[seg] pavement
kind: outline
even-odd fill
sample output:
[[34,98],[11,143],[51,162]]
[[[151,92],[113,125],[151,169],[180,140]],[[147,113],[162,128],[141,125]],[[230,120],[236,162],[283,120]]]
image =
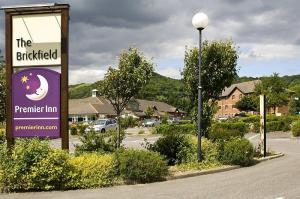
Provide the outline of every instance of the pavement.
[[[54,198],[67,199],[97,199],[95,198],[108,199],[186,199],[213,198],[220,199],[249,199],[290,199],[295,199],[300,198],[300,139],[290,138],[289,134],[285,133],[277,133],[273,134],[268,134],[267,147],[271,150],[284,153],[285,156],[275,159],[262,162],[254,166],[242,168],[225,172],[181,179],[161,182],[148,184],[128,185],[118,186],[107,188],[67,191],[41,192],[33,193],[17,193],[0,195],[0,199],[9,199],[13,198],[28,199],[50,199]],[[254,144],[258,143],[258,134],[247,134],[246,137],[251,140]]]

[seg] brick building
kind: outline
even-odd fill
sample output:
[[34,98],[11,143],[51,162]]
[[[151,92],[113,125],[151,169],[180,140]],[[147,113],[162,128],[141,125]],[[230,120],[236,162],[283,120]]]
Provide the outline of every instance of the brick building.
[[243,96],[251,94],[254,92],[255,86],[261,82],[260,80],[253,80],[255,81],[251,81],[234,84],[229,87],[226,87],[222,93],[218,102],[218,110],[216,114],[216,117],[230,117],[235,115],[235,114],[241,112],[237,109],[233,107]]

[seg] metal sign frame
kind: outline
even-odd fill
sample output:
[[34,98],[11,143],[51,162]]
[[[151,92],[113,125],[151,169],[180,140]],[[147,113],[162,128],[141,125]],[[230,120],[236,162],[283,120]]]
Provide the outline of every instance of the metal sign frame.
[[[9,148],[13,147],[14,143],[14,138],[12,132],[12,75],[14,71],[14,68],[31,68],[36,66],[13,67],[12,64],[12,16],[21,15],[48,14],[47,13],[61,13],[61,72],[60,93],[61,91],[60,99],[61,109],[60,107],[61,115],[61,127],[60,136],[62,140],[62,149],[69,150],[68,118],[68,78],[69,44],[69,4],[50,4],[45,6],[41,5],[19,6],[7,7],[3,7],[5,14],[5,34],[6,70],[7,98],[6,96],[6,133],[7,143]],[[55,67],[52,65],[43,65],[42,67]]]

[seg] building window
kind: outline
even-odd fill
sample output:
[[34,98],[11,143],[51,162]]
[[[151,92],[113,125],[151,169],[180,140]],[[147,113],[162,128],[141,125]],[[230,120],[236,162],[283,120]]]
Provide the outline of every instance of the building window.
[[225,105],[225,110],[229,109],[228,108],[228,105]]
[[221,109],[221,106],[217,107],[220,109]]
[[235,95],[232,95],[232,99],[235,99]]
[[239,99],[242,99],[243,95],[241,93],[239,96]]

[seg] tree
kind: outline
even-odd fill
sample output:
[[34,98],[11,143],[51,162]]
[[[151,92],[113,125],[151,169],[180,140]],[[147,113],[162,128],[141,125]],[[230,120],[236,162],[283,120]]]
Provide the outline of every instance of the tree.
[[291,85],[290,83],[289,88],[293,93],[294,91],[294,93],[291,97],[291,99],[289,103],[289,112],[292,114],[299,114],[300,112],[300,82],[299,80],[297,81],[298,80],[294,81]]
[[6,117],[6,81],[5,76],[6,78],[5,72],[4,59],[2,55],[1,54],[1,49],[0,51],[0,122],[4,122]]
[[146,116],[146,117],[150,118],[154,113],[154,108],[150,106],[148,106],[146,110],[144,112]]
[[[237,63],[238,55],[237,50],[235,46],[231,40],[227,40],[225,41],[214,41],[210,42],[206,41],[203,43],[202,54],[201,76],[202,88],[203,110],[202,122],[203,126],[202,132],[207,138],[209,128],[211,124],[212,117],[216,109],[216,101],[220,95],[224,88],[230,86],[237,77]],[[194,112],[195,117],[197,112],[198,84],[198,54],[199,56],[198,48],[186,48],[184,62],[183,79],[185,83],[188,96],[190,103],[189,112]]]
[[271,77],[263,78],[261,83],[257,85],[256,84],[255,91],[256,96],[258,96],[262,94],[266,95],[266,105],[268,109],[272,107],[273,111],[274,115],[276,112],[276,107],[281,107],[279,106],[287,105],[289,101],[289,95],[288,97],[287,87],[284,81],[279,77],[278,73],[274,73]]
[[247,111],[245,112],[252,111],[256,111],[257,109],[257,104],[253,96],[249,95],[247,95],[245,96],[235,104],[235,108],[239,109],[241,111]]
[[139,50],[135,48],[130,48],[127,50],[125,50],[121,53],[119,58],[118,69],[109,68],[100,87],[100,90],[104,97],[108,99],[112,105],[117,115],[118,119],[119,128],[118,135],[118,148],[120,145],[120,133],[121,129],[120,122],[120,115],[121,113],[127,105],[131,98],[137,94],[143,86],[147,84],[153,72],[153,64],[145,58]]

